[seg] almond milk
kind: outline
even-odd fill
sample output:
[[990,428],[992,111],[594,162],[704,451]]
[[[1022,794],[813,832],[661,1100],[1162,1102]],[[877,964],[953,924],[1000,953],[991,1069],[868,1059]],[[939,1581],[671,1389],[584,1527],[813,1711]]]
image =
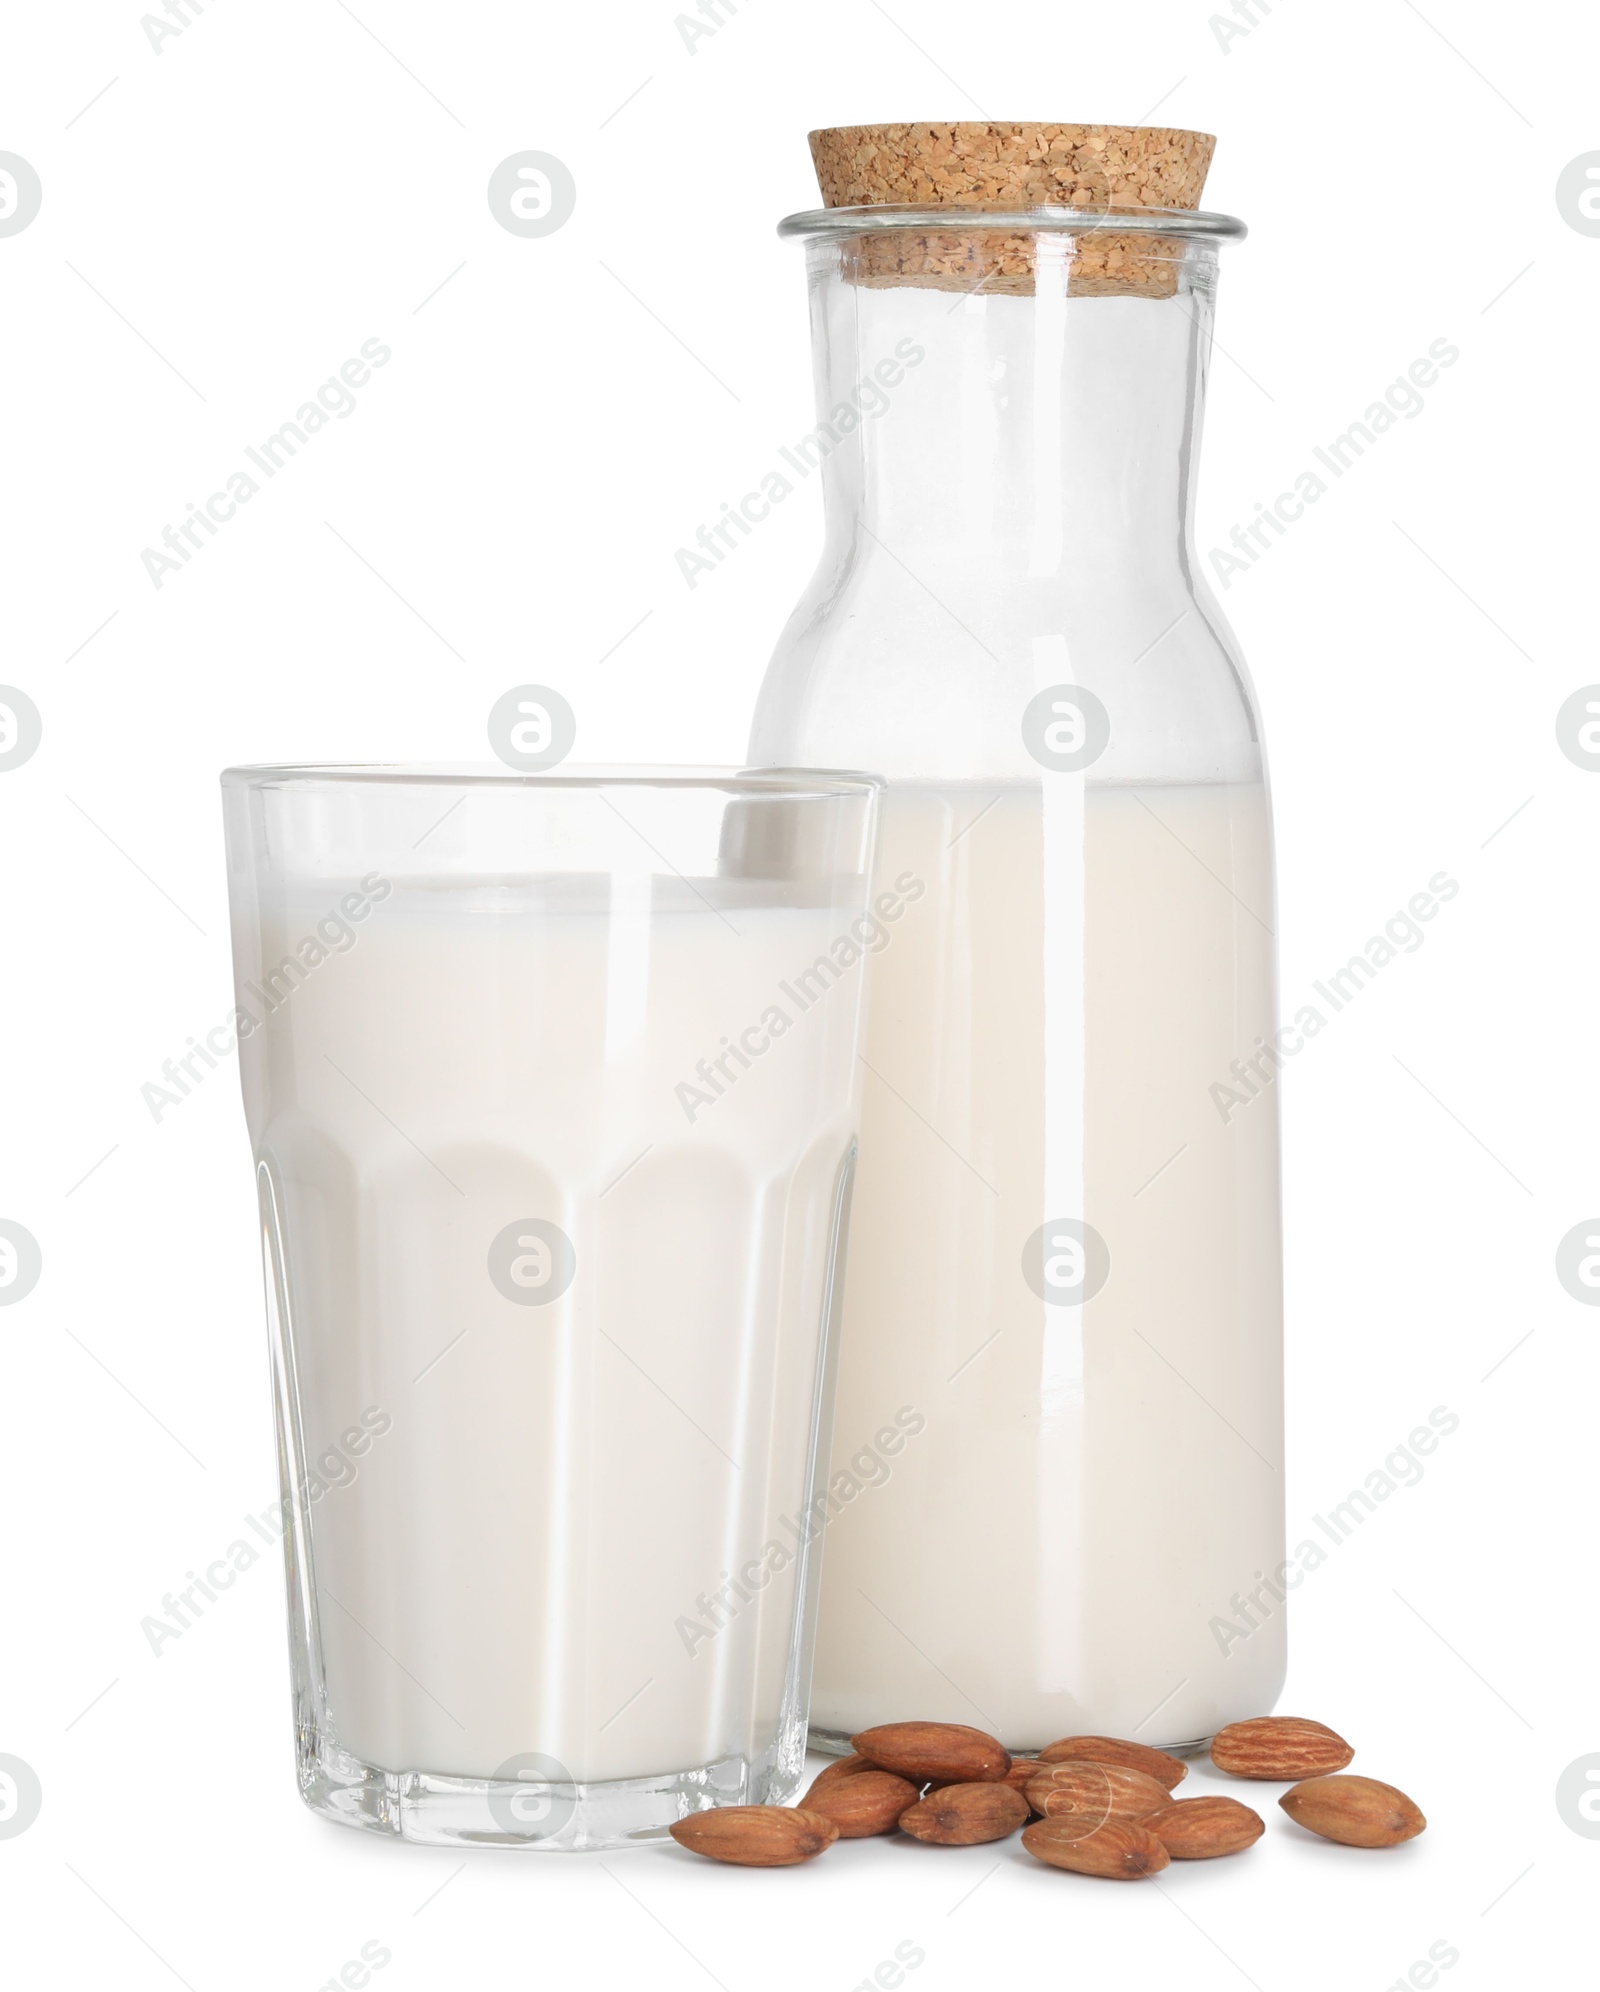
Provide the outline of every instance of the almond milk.
[[[1283,1555],[1276,1091],[1222,1121],[1208,1089],[1271,1036],[1275,1024],[1269,820],[1260,784],[1087,785],[1061,777],[1037,786],[890,787],[881,821],[879,876],[913,872],[929,887],[871,963],[866,1090],[845,1293],[837,1429],[842,1446],[906,1403],[929,1421],[888,1482],[844,1504],[827,1533],[812,1725],[824,1737],[911,1715],[990,1729],[1017,1753],[1081,1731],[1184,1744],[1271,1704],[1283,1672],[1282,1607],[1257,1606],[1262,1628],[1225,1658],[1208,1622],[1240,1586],[1271,1578]],[[1110,1277],[1085,1307],[1045,1306],[1022,1276],[1023,1245],[1047,1219],[1081,1215],[1108,1242]]]

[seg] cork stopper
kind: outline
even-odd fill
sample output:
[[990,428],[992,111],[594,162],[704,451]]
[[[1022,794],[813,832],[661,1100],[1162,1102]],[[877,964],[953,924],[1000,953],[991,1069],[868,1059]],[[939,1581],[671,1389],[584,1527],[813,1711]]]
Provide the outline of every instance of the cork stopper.
[[[1050,205],[1102,211],[1108,208],[1197,209],[1216,141],[1210,135],[1174,128],[1038,123],[891,124],[824,129],[808,135],[825,207],[907,205],[959,210]],[[901,285],[1030,294],[1035,290],[1035,237],[1013,232],[980,232],[966,216],[944,232],[893,232],[861,237],[854,245],[852,280],[871,287]],[[1072,295],[1172,295],[1181,244],[1170,238],[1092,231],[1065,239],[1072,244],[1068,289]]]

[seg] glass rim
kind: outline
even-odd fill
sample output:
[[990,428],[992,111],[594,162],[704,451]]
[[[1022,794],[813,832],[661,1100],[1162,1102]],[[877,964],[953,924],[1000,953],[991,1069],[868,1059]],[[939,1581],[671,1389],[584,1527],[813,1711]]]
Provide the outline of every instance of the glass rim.
[[1247,224],[1235,217],[1212,211],[1121,207],[1087,208],[1049,205],[945,206],[888,204],[801,211],[781,219],[776,230],[781,239],[823,240],[901,231],[931,233],[996,231],[1085,235],[1104,230],[1120,234],[1146,234],[1200,241],[1240,241],[1248,235]]
[[745,795],[824,800],[876,794],[887,786],[884,777],[862,771],[804,768],[751,768],[638,764],[565,764],[546,770],[522,770],[482,763],[396,763],[363,764],[329,763],[242,764],[224,768],[219,778],[224,789],[256,789],[383,786],[434,788],[446,787],[586,791],[614,788],[698,789]]

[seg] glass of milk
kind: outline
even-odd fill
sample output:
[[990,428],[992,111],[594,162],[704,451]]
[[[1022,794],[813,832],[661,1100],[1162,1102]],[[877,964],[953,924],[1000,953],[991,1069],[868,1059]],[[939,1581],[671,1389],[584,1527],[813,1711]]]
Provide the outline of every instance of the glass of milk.
[[858,1028],[866,958],[893,947],[899,901],[869,887],[878,785],[872,777],[803,771],[575,770],[544,774],[388,767],[261,767],[223,774],[242,1080],[259,1193],[280,1465],[300,1790],[310,1807],[340,1821],[418,1841],[597,1849],[655,1837],[692,1809],[791,1797],[802,1769],[831,1399],[831,1333],[855,1155]]

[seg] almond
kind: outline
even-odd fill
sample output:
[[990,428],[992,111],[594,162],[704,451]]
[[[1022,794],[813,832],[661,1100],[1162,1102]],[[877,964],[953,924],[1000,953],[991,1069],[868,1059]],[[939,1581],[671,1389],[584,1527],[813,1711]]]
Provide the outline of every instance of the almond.
[[758,1867],[772,1867],[798,1864],[821,1852],[839,1837],[840,1829],[832,1820],[806,1809],[759,1805],[716,1808],[697,1812],[672,1824],[668,1831],[677,1843],[692,1852],[726,1863]]
[[893,1773],[869,1769],[841,1778],[820,1793],[814,1788],[806,1796],[805,1809],[835,1823],[840,1838],[855,1839],[894,1831],[902,1815],[919,1801],[918,1787]]
[[1028,1799],[1002,1781],[990,1781],[947,1784],[903,1812],[898,1823],[902,1830],[927,1843],[951,1846],[975,1845],[1006,1838],[1029,1818]]
[[996,1782],[1004,1779],[1012,1761],[1003,1746],[989,1734],[963,1725],[920,1721],[909,1721],[876,1726],[852,1738],[853,1748],[876,1766],[902,1776],[919,1785],[934,1782]]
[[1187,1765],[1167,1752],[1121,1739],[1096,1736],[1075,1736],[1061,1739],[1046,1746],[1039,1754],[1039,1762],[1045,1764],[1083,1760],[1117,1765],[1140,1770],[1160,1781],[1169,1791],[1187,1776]]
[[874,1768],[867,1759],[857,1754],[851,1754],[834,1760],[827,1764],[814,1780],[800,1802],[803,1807],[813,1796],[843,1779]]
[[1109,1820],[1134,1821],[1169,1803],[1167,1787],[1143,1772],[1126,1767],[1080,1761],[1041,1767],[1027,1784],[1025,1796],[1033,1809],[1046,1817],[1072,1819],[1084,1833]]
[[[1011,1765],[1002,1781],[1017,1791],[1024,1791],[1028,1780],[1042,1768],[1036,1758],[1013,1758]],[[964,1782],[969,1780],[952,1779],[933,1782],[926,1787],[925,1795],[942,1788],[944,1784]]]
[[1238,1801],[1222,1795],[1207,1795],[1170,1803],[1143,1817],[1138,1823],[1162,1841],[1172,1859],[1205,1859],[1236,1853],[1253,1844],[1264,1832],[1264,1822],[1257,1812]]
[[1169,1852],[1159,1838],[1137,1822],[1108,1822],[1089,1832],[1083,1832],[1074,1820],[1048,1818],[1035,1821],[1024,1829],[1021,1842],[1028,1852],[1045,1864],[1096,1877],[1123,1880],[1139,1879],[1164,1869],[1169,1864]]
[[1355,1751],[1335,1731],[1320,1723],[1303,1718],[1267,1717],[1229,1724],[1218,1732],[1211,1746],[1211,1760],[1217,1768],[1232,1775],[1261,1780],[1299,1780],[1340,1770],[1352,1760]]
[[1394,1846],[1417,1836],[1427,1826],[1423,1813],[1407,1795],[1387,1784],[1357,1775],[1321,1777],[1298,1783],[1278,1801],[1293,1821],[1324,1838],[1352,1847],[1375,1848]]

